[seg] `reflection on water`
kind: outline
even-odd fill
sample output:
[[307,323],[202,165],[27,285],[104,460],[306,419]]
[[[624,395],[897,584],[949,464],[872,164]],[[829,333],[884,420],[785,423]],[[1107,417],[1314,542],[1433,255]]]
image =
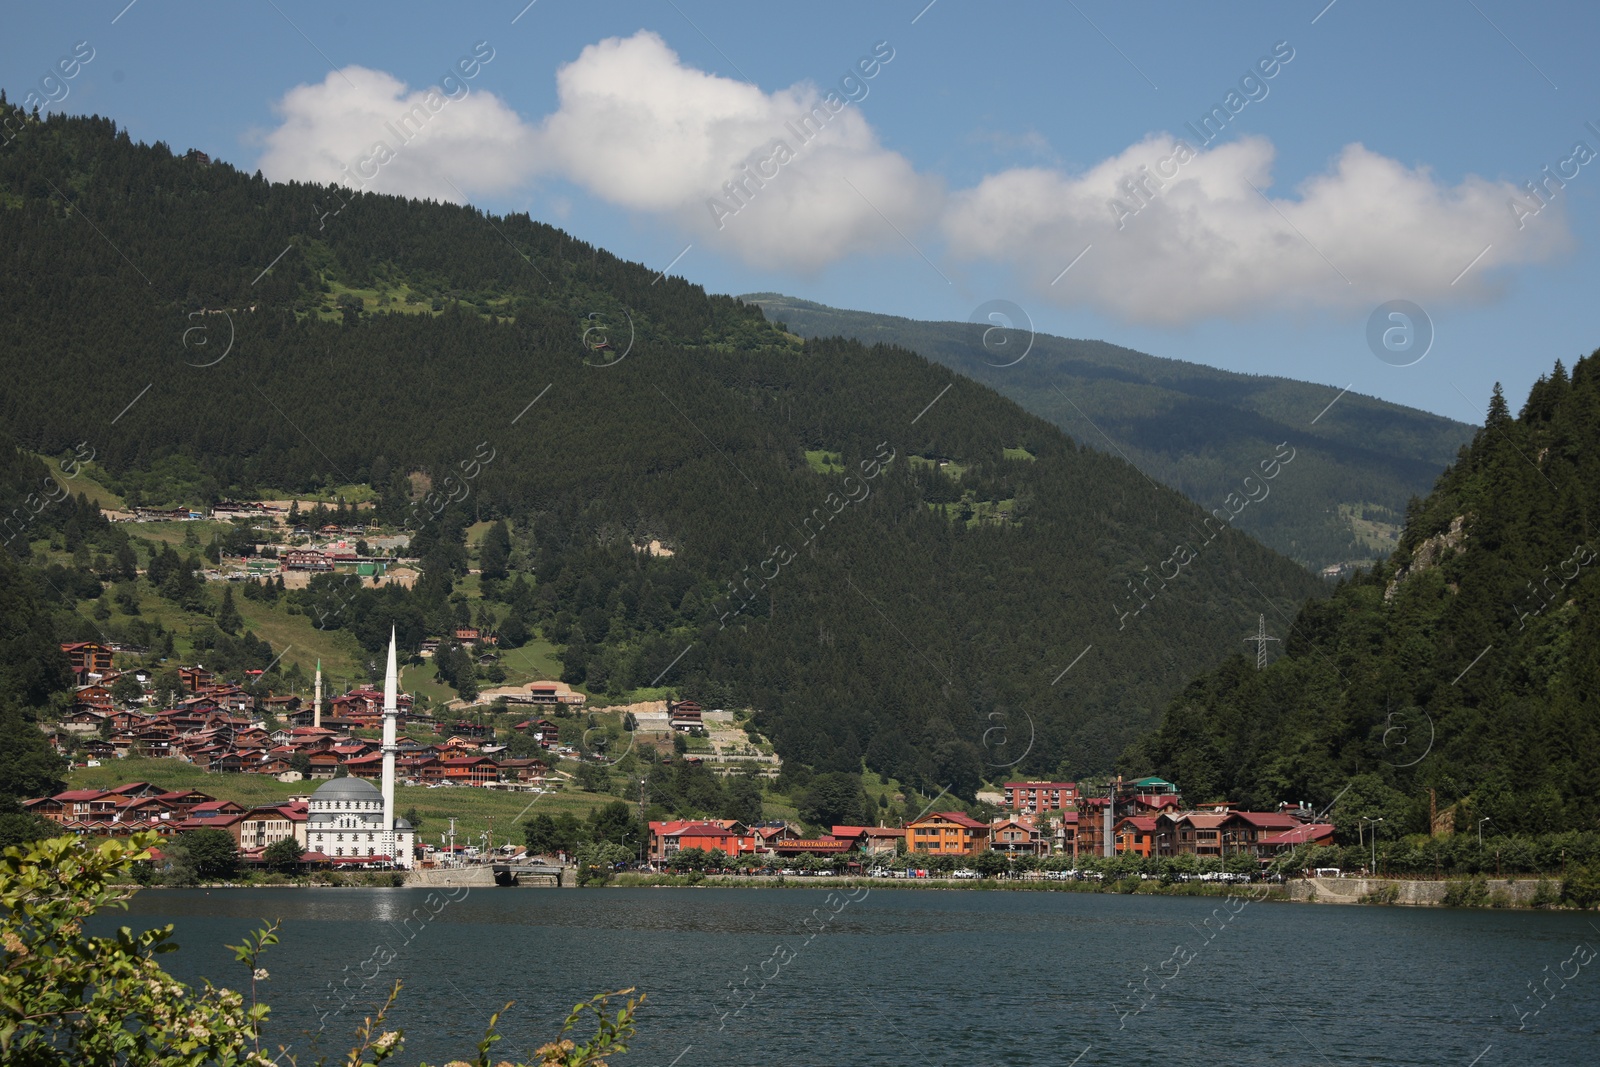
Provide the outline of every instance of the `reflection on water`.
[[312,1062],[318,1046],[332,1058],[396,979],[404,988],[394,1022],[408,1031],[403,1063],[442,1062],[470,1053],[490,1014],[511,1002],[495,1057],[524,1058],[555,1033],[570,1007],[596,992],[634,986],[649,994],[634,1050],[621,1064],[690,1064],[1064,1064],[1213,1064],[1330,1065],[1435,1063],[1482,1066],[1591,1063],[1600,1015],[1600,974],[1581,973],[1555,992],[1525,1030],[1517,1029],[1530,982],[1600,935],[1576,914],[1252,904],[1223,925],[1212,900],[1061,893],[876,889],[844,908],[823,889],[637,889],[592,891],[487,888],[470,890],[324,889],[143,892],[115,923],[176,923],[183,951],[165,958],[176,974],[241,987],[246,976],[223,946],[265,919],[284,919],[283,941],[267,957],[272,1039]]

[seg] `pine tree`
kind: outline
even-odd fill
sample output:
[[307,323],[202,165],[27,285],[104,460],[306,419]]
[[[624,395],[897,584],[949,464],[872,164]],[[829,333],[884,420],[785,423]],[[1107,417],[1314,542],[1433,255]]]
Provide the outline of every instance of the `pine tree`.
[[505,522],[501,520],[493,524],[485,533],[480,548],[480,570],[482,577],[487,579],[502,580],[508,577],[508,567],[510,548],[509,532]]
[[225,633],[232,635],[236,634],[242,624],[242,619],[234,602],[231,587],[225,587],[222,600],[215,617],[217,627]]

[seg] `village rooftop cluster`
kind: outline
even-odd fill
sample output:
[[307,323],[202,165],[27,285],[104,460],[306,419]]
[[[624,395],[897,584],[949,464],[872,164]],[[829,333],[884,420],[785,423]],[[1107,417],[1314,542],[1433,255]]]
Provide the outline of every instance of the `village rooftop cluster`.
[[[191,694],[165,709],[120,704],[112,694],[120,678],[133,677],[144,693],[152,680],[148,670],[121,671],[112,666],[114,647],[86,642],[62,644],[75,673],[89,680],[75,689],[72,706],[49,736],[62,754],[78,751],[94,761],[130,756],[178,759],[210,771],[269,775],[283,782],[333,778],[341,773],[376,781],[383,769],[379,741],[355,735],[358,729],[376,730],[381,723],[383,692],[375,687],[357,687],[329,699],[325,713],[319,699],[307,707],[299,696],[253,696],[240,686],[219,681],[202,666],[180,666],[178,675]],[[486,727],[464,719],[439,719],[414,709],[410,695],[398,694],[399,724],[429,727],[440,740],[426,743],[409,737],[398,741],[397,772],[408,785],[471,785],[518,789],[545,788],[550,764],[537,758],[507,758],[504,747],[485,744]],[[561,682],[534,682],[505,696],[508,706],[579,708],[586,698]],[[556,742],[557,725],[547,719],[530,718],[513,725],[549,750]],[[269,732],[268,714],[284,724]]]
[[1130,782],[1114,781],[1104,796],[1088,795],[1071,782],[1007,782],[1000,798],[1003,814],[986,822],[959,811],[931,811],[900,827],[835,825],[827,835],[806,838],[782,822],[747,825],[731,820],[679,820],[650,822],[650,858],[654,864],[672,868],[691,855],[697,863],[710,856],[712,865],[749,866],[754,862],[804,856],[881,869],[897,857],[958,857],[970,862],[989,852],[1009,861],[1021,857],[1071,859],[1127,854],[1148,858],[1192,857],[1220,861],[1247,857],[1262,866],[1298,847],[1332,845],[1335,829],[1304,806],[1283,805],[1275,812],[1239,811],[1226,804],[1188,810],[1174,785],[1157,777]]

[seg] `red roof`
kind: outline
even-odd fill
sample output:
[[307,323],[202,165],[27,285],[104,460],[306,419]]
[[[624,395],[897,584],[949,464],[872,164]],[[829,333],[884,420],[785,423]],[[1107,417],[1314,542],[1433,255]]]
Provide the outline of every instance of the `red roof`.
[[71,790],[56,794],[51,799],[68,802],[84,801],[91,800],[110,795],[106,791],[94,789],[81,789],[77,790]]
[[713,822],[695,822],[686,824],[675,830],[665,831],[662,836],[731,837],[737,837],[745,835]]
[[231,801],[225,800],[210,800],[194,805],[192,811],[196,813],[218,811],[222,810],[229,807],[237,808],[240,806]]
[[973,829],[988,829],[988,824],[974,819],[961,812],[947,812],[934,812],[932,817],[940,818],[966,828]]
[[1302,825],[1298,819],[1283,813],[1247,812],[1234,812],[1237,817],[1258,829],[1289,830]]
[[1260,845],[1283,845],[1290,846],[1324,840],[1331,840],[1335,829],[1333,824],[1312,823],[1299,825],[1292,829],[1261,838]]

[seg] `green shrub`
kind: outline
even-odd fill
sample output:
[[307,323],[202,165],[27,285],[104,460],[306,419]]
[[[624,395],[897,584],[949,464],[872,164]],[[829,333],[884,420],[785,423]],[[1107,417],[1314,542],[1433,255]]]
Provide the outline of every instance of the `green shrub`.
[[[124,926],[112,937],[87,937],[84,922],[103,908],[123,907],[135,889],[126,884],[161,839],[149,833],[94,843],[75,837],[56,837],[4,850],[0,867],[0,1063],[30,1067],[270,1067],[277,1061],[260,1045],[259,1030],[271,1009],[255,1000],[256,989],[271,977],[260,964],[264,950],[278,942],[276,922],[230,947],[250,979],[250,996],[209,983],[199,990],[181,984],[158,965],[156,955],[175,949],[172,925],[136,934]],[[536,1050],[538,1067],[604,1067],[608,1057],[622,1054],[635,1031],[634,1012],[644,998],[630,999],[614,1016],[608,1013],[608,998],[633,993],[629,988],[575,1005],[556,1040]],[[357,1045],[342,1060],[350,1067],[377,1064],[403,1051],[403,1031],[386,1031],[383,1024],[401,988],[397,981],[382,1008],[356,1029]],[[588,1012],[596,1017],[596,1033],[581,1046],[566,1036]],[[500,1040],[493,1014],[473,1063],[489,1064],[491,1046]]]
[[0,942],[6,954],[0,973],[0,1061],[44,1065],[150,1065],[231,1065],[255,1062],[256,1029],[267,1014],[266,1006],[246,1005],[241,993],[210,986],[196,991],[176,981],[155,963],[156,954],[171,949],[172,925],[135,934],[123,927],[114,937],[89,937],[81,930],[86,919],[105,907],[124,907],[132,891],[115,885],[132,877],[132,864],[149,858],[155,834],[91,844],[72,837],[52,838],[7,850],[0,862]]
[[1489,893],[1486,882],[1483,878],[1453,880],[1447,889],[1442,902],[1445,906],[1460,907],[1475,907],[1482,906],[1488,901]]
[[1600,864],[1591,863],[1573,866],[1562,883],[1562,896],[1563,900],[1579,908],[1588,909],[1600,904]]

